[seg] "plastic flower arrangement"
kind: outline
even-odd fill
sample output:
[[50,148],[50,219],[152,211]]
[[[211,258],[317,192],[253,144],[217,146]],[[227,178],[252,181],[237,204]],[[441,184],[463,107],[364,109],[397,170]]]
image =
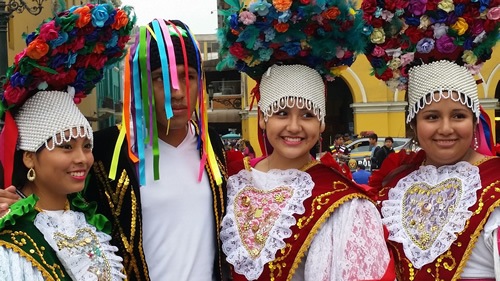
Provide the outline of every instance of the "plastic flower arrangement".
[[35,32],[25,36],[27,47],[15,57],[13,65],[8,69],[4,83],[4,93],[3,100],[7,106],[20,105],[33,94],[40,90],[66,90],[68,85],[75,88],[75,102],[79,102],[84,97],[94,88],[96,83],[102,79],[104,69],[119,61],[126,53],[125,45],[129,40],[130,33],[135,23],[135,16],[131,7],[125,7],[121,9],[114,8],[109,4],[88,4],[72,7],[40,25]]
[[341,71],[353,63],[357,52],[363,52],[367,42],[361,35],[364,26],[361,12],[354,9],[353,3],[343,0],[257,0],[244,7],[238,0],[225,0],[231,7],[227,10],[221,12],[225,19],[224,27],[219,30],[218,38],[221,46],[220,53],[222,60],[216,67],[220,70],[226,68],[234,68],[246,73],[254,79],[259,80],[268,67],[276,63],[293,64],[303,64],[315,69],[328,80],[333,80],[335,76],[339,76]]
[[370,41],[366,54],[373,68],[374,76],[386,82],[389,87],[401,90],[406,89],[408,66],[415,60],[427,63],[444,59],[454,61],[458,64],[466,66],[473,74],[477,74],[483,63],[491,57],[492,49],[498,39],[499,34],[500,0],[364,0],[361,5],[367,25],[364,30]]

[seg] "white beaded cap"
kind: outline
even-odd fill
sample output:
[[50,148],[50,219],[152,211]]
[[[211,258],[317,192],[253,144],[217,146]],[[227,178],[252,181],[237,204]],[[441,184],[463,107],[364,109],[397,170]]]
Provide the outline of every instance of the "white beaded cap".
[[266,120],[275,113],[287,107],[297,106],[299,108],[306,108],[313,111],[323,124],[326,113],[325,104],[325,84],[320,74],[315,70],[304,65],[272,65],[263,75],[260,84],[260,97],[259,106],[264,116],[264,120]]
[[[419,111],[427,105],[433,102],[437,102],[444,98],[449,98],[470,108],[478,119],[480,114],[477,86],[476,82],[470,71],[466,67],[460,66],[450,61],[444,60],[413,67],[409,70],[408,90],[408,100],[409,110],[406,122],[410,123]],[[460,93],[458,95],[453,95],[452,92]]]
[[[74,93],[74,88],[68,86],[68,92],[54,91],[40,91],[26,101],[19,110],[15,117],[15,120],[18,127],[19,135],[17,149],[21,149],[25,151],[35,152],[44,145],[51,151],[56,146],[77,137],[86,137],[93,142],[93,132],[89,123],[73,101]],[[67,137],[64,132],[69,130],[70,134]],[[50,139],[53,140],[52,145],[47,144]]]

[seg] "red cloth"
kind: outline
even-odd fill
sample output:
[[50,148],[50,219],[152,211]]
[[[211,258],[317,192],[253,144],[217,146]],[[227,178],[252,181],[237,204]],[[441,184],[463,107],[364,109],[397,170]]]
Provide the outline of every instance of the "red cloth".
[[0,134],[0,162],[2,166],[3,172],[3,180],[1,188],[9,187],[12,183],[14,156],[16,150],[16,146],[18,137],[18,131],[17,126],[13,117],[12,116],[10,111],[5,112],[5,121],[4,126]]
[[[454,280],[460,276],[459,268],[464,268],[471,252],[467,253],[467,249],[474,247],[475,240],[471,239],[479,230],[483,229],[488,217],[490,213],[489,209],[500,204],[500,198],[496,189],[500,188],[500,178],[498,174],[498,167],[500,167],[500,158],[495,157],[481,163],[478,167],[483,188],[477,191],[477,203],[468,209],[473,213],[473,215],[462,232],[458,234],[458,238],[452,245],[449,250],[452,254],[453,258],[453,263],[445,253],[437,258],[434,262],[426,265],[419,269],[410,266],[410,262],[406,257],[403,249],[402,244],[388,240],[389,247],[393,252],[395,258],[398,280],[404,281],[415,280],[434,280],[434,276],[439,275],[439,280]],[[384,200],[388,198],[389,189],[396,185],[398,181],[412,172],[419,168],[425,158],[425,152],[422,150],[417,153],[412,152],[407,154],[405,151],[391,154],[384,162],[382,169],[373,173],[369,183],[378,189],[380,200]],[[446,270],[442,263],[455,264],[455,265]]]

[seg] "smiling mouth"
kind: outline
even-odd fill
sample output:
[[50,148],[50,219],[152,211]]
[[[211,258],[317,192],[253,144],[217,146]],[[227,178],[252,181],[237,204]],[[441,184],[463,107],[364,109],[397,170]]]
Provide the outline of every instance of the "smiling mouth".
[[74,172],[70,172],[70,175],[74,177],[81,177],[85,176],[86,172],[82,171],[78,171]]
[[283,137],[283,140],[287,143],[292,143],[290,144],[296,143],[294,144],[299,143],[303,140],[303,139],[299,137]]

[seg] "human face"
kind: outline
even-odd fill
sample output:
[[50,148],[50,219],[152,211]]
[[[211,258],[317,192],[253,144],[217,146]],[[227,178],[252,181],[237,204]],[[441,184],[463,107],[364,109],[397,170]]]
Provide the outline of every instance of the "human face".
[[460,102],[456,102],[449,98],[447,99],[442,99],[438,102],[433,102],[420,110],[416,116],[416,133],[420,146],[426,153],[426,164],[431,164],[438,167],[444,165],[454,164],[460,161],[468,161],[473,151],[470,147],[473,138],[473,134],[475,126],[474,121],[474,116],[471,110]]
[[[69,194],[81,191],[84,187],[86,177],[95,160],[92,154],[92,144],[90,140],[84,137],[79,137],[55,146],[53,150],[49,150],[44,146],[38,153],[26,152],[23,159],[26,166],[34,169],[36,173],[36,177],[33,183],[32,190],[42,199],[42,195],[53,198],[64,197]],[[49,140],[49,148],[52,144],[53,140]],[[69,131],[65,131],[66,135],[69,136]],[[75,135],[77,129],[73,129]]]
[[[198,75],[195,69],[191,67],[188,68],[188,79],[186,79],[185,69],[184,65],[177,65],[177,70],[179,85],[179,89],[173,89],[171,86],[171,102],[174,115],[170,120],[170,126],[168,127],[168,122],[165,109],[165,96],[162,69],[160,68],[152,72],[152,76],[154,91],[156,115],[158,127],[159,130],[166,133],[167,128],[170,130],[185,130],[188,122],[191,118],[196,106],[198,90]],[[189,93],[187,93],[187,88],[189,85]]]
[[266,130],[266,134],[269,141],[273,148],[273,153],[268,157],[271,168],[287,169],[290,168],[299,168],[308,163],[311,159],[309,151],[317,143],[320,133],[324,131],[324,125],[318,119],[313,110],[309,110],[305,108],[301,109],[295,106],[283,109],[275,113],[266,122],[260,117],[259,124],[261,128]]
[[369,138],[369,144],[373,146],[375,146],[377,142],[376,139]]
[[392,149],[393,143],[393,142],[389,140],[386,140],[384,143],[385,146],[390,149],[391,147]]
[[343,137],[340,137],[335,140],[337,146],[342,146],[344,144],[344,140]]

